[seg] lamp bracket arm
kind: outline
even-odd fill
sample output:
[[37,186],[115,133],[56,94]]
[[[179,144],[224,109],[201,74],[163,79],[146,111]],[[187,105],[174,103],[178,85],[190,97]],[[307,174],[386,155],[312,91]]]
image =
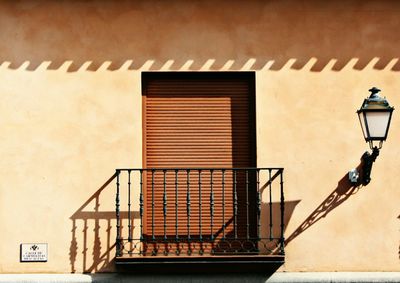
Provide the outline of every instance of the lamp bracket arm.
[[379,148],[375,146],[372,150],[372,153],[366,152],[363,155],[361,159],[362,159],[363,167],[363,171],[362,184],[364,185],[368,185],[371,180],[370,175],[371,175],[372,165],[375,161],[376,159],[379,155]]

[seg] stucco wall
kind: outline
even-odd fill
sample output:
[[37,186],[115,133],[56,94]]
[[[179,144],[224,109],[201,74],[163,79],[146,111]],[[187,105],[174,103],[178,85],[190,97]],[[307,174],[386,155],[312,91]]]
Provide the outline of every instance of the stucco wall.
[[[0,219],[1,227],[0,272],[92,272],[113,270],[115,224],[113,220],[115,182],[112,178],[116,167],[141,167],[141,71],[256,71],[257,143],[258,166],[285,166],[285,198],[293,203],[293,211],[286,230],[286,263],[280,271],[398,271],[400,234],[398,174],[400,152],[397,143],[400,125],[396,109],[389,136],[373,168],[371,184],[351,192],[343,178],[350,169],[359,166],[361,156],[367,148],[355,113],[371,86],[380,87],[392,105],[400,106],[398,73],[400,66],[398,60],[400,4],[390,1],[353,1],[325,3],[318,1],[121,1],[22,1],[18,2],[4,1],[0,3],[0,114],[0,181]],[[19,243],[44,242],[49,244],[49,261],[45,263],[19,263]],[[339,196],[340,201],[332,204],[330,196]],[[323,211],[316,210],[322,203]]]

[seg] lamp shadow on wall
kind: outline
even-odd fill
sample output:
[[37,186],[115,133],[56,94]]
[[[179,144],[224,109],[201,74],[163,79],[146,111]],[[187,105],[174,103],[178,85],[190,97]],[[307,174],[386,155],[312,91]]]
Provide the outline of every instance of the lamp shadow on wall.
[[[348,174],[345,174],[339,181],[337,186],[333,192],[307,217],[290,236],[287,237],[285,241],[285,245],[287,245],[301,234],[321,220],[326,217],[335,209],[347,200],[354,195],[361,189],[362,185],[358,184],[352,184],[348,178]],[[363,173],[362,171],[363,163],[362,161],[356,168],[362,178]]]
[[[116,178],[116,174],[114,174],[69,218],[72,222],[71,235],[71,239],[69,255],[71,268],[71,273],[80,272],[88,273],[97,272],[109,272],[114,271],[115,244],[116,216],[115,210],[105,211],[101,210],[101,197],[106,193],[107,189],[114,192],[112,187]],[[128,214],[126,211],[120,213],[121,221],[128,219]],[[132,221],[139,218],[139,212],[133,210],[132,215]],[[81,268],[76,265],[81,264]]]
[[5,68],[31,71],[64,69],[68,72],[107,70],[184,70],[258,70],[265,69],[277,71],[286,68],[319,72],[325,70],[339,71],[346,67],[359,70],[369,67],[378,70],[388,69],[394,71],[400,71],[399,55],[397,48],[400,36],[396,25],[400,3],[380,1],[379,6],[372,3],[360,5],[353,1],[340,2],[334,1],[310,1],[303,3],[296,1],[221,1],[217,10],[214,1],[177,1],[173,4],[165,4],[159,1],[120,1],[117,5],[102,1],[72,1],[67,4],[62,1],[39,0],[24,2],[3,1],[0,5],[0,18],[7,19],[2,22],[0,37],[8,45],[0,51],[0,65]]

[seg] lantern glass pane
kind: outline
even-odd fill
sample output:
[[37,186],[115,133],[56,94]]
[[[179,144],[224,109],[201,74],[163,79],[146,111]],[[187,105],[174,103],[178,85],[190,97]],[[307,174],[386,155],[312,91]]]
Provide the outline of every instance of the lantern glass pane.
[[358,113],[361,126],[363,133],[365,139],[367,139],[367,134],[366,127],[365,123],[364,112],[360,112]]
[[390,111],[379,111],[377,112],[365,112],[369,134],[369,138],[378,138],[385,139],[388,125],[391,113]]

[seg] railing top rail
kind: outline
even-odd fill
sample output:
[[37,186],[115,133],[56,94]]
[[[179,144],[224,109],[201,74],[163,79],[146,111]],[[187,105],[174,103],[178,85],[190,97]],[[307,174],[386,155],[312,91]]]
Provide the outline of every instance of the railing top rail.
[[223,167],[193,167],[166,168],[158,167],[156,168],[117,168],[116,171],[154,171],[152,170],[159,171],[164,171],[162,170],[171,171],[177,170],[181,171],[192,170],[197,171],[202,170],[206,171],[215,170],[220,170],[218,171],[225,170],[233,170],[231,171],[240,170],[273,170],[282,171],[285,169],[281,167],[241,167],[237,168]]

